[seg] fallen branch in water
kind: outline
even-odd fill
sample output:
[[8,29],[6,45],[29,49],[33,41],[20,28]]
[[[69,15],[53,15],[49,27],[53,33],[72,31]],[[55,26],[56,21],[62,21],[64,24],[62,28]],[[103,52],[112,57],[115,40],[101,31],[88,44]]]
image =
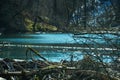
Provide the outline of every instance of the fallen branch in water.
[[44,60],[44,61],[47,65],[51,65],[49,61],[41,55],[38,51],[33,49],[34,48],[28,47],[27,51],[26,52],[27,55],[28,50],[32,51],[34,53],[39,57]]

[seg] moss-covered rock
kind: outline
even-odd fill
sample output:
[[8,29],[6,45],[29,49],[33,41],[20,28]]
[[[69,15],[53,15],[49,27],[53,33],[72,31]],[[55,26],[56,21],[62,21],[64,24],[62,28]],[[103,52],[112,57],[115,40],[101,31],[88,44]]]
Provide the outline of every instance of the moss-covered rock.
[[25,24],[26,30],[31,31],[33,31],[33,26],[34,22],[31,20],[27,18],[25,18]]
[[43,23],[37,23],[36,28],[37,26],[37,30],[46,31],[57,31],[57,27],[55,26]]
[[[47,23],[41,22],[37,22],[35,26],[35,31],[57,31],[57,27],[49,24]],[[34,21],[30,20],[29,18],[25,18],[25,26],[27,30],[31,32],[32,30],[33,32],[33,27]]]

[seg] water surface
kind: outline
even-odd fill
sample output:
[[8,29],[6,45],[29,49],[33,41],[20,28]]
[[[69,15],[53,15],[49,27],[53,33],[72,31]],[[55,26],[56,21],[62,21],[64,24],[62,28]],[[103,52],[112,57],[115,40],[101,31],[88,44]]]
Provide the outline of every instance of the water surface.
[[[94,53],[93,55],[97,54],[108,53],[112,53],[119,54],[118,49],[115,49],[117,48],[113,46],[109,46],[108,50],[99,50],[95,51],[97,47],[98,48],[107,48],[103,46],[106,45],[115,45],[119,47],[120,40],[120,36],[119,35],[109,34],[82,34],[76,35],[69,33],[65,34],[61,33],[53,33],[41,34],[35,33],[37,34],[19,34],[1,35],[0,38],[0,47],[1,45],[0,53],[0,57],[3,58],[10,58],[15,59],[13,58],[22,59],[29,59],[33,58],[36,59],[40,59],[34,53],[30,53],[26,54],[27,47],[25,46],[15,46],[16,45],[23,45],[21,44],[29,45],[33,45],[32,48],[36,49],[39,53],[50,61],[55,61],[57,62],[63,60],[71,60],[71,55],[73,58],[73,60],[79,60],[83,58],[85,54],[90,54]],[[75,48],[77,47],[74,47],[72,48],[76,50],[69,50],[66,48],[71,47],[73,46],[75,45],[73,44],[78,44],[78,46],[85,45],[87,46],[83,47],[81,48],[83,49],[78,49],[82,47]],[[59,45],[58,46],[54,46],[57,48],[52,48],[54,47],[53,45],[55,44],[62,44],[66,45],[66,44],[70,44],[68,47],[68,45],[64,48],[59,49]],[[102,56],[104,57],[104,61],[107,62],[111,60],[109,56]],[[49,44],[51,45],[47,46],[51,48],[41,47],[39,46],[42,44]],[[11,45],[15,44],[12,47]],[[37,47],[35,46],[40,45]],[[111,49],[111,50],[109,49],[110,47]],[[91,45],[93,46],[88,46]],[[72,43],[73,45],[71,45]],[[53,47],[50,47],[51,46]],[[114,49],[116,50],[113,50]]]

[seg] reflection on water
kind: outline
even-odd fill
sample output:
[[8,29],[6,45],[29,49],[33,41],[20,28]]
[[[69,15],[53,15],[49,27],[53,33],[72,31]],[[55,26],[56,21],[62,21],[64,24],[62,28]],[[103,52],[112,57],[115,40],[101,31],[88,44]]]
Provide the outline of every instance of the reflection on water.
[[[80,49],[79,48],[81,47],[76,48],[74,47],[72,48],[76,50],[70,50],[63,48],[62,47],[59,51],[59,47],[54,48],[50,47],[52,48],[38,47],[40,46],[36,47],[33,46],[33,48],[37,50],[43,56],[50,61],[54,61],[57,62],[63,60],[71,61],[71,57],[74,61],[79,60],[83,58],[85,54],[95,55],[95,57],[97,53],[98,54],[101,56],[101,54],[112,53],[119,54],[119,50],[118,52],[117,49],[112,49],[111,47],[111,50],[106,48],[108,50],[104,50],[104,49],[98,47],[102,47],[98,45],[102,44],[101,45],[105,44],[108,45],[108,43],[112,44],[116,44],[116,46],[119,46],[119,42],[120,36],[115,35],[111,34],[82,34],[78,35],[68,34],[14,34],[12,35],[1,35],[0,38],[1,45],[0,53],[0,57],[3,58],[10,58],[25,59],[29,59],[33,58],[35,59],[39,59],[34,53],[30,53],[26,54],[27,47],[23,46],[13,46],[7,45],[9,46],[3,46],[3,43],[8,43],[16,45],[25,44],[32,44],[30,45],[37,44],[37,45],[44,44],[51,44],[51,46],[57,43],[58,44],[72,44],[74,45],[68,45],[70,46],[65,48],[68,48],[75,45],[74,44],[75,43],[76,43],[80,45],[83,44],[87,44],[87,46]],[[102,54],[102,57],[103,61],[107,62],[111,61],[111,57],[109,56],[103,56]],[[95,44],[92,47],[92,48],[88,46],[90,44]],[[96,51],[95,51],[97,48],[102,50]]]
[[[70,60],[71,55],[74,55],[75,59],[74,57],[74,60],[77,60],[82,58],[81,53],[82,52],[78,52],[74,51],[75,52],[71,51],[69,51],[65,52],[67,51],[55,50],[48,50],[44,49],[34,48],[35,49],[43,56],[50,61],[54,61],[57,62],[63,60]],[[26,54],[26,52],[27,48],[21,47],[14,47],[10,48],[7,52],[7,50],[2,51],[0,54],[1,58],[11,58],[15,59],[13,58],[22,59],[29,59],[33,58],[36,59],[41,59],[34,54],[35,53],[30,52]]]
[[[50,49],[52,50],[49,49],[49,50],[37,48],[33,48],[35,49],[43,56],[48,60],[50,61],[57,62],[64,60],[70,61],[72,56],[73,61],[79,60],[83,59],[84,55],[89,54],[96,56],[91,50],[91,52],[83,51],[68,51],[60,50],[56,50],[52,49],[54,50]],[[1,58],[5,58],[20,59],[41,59],[32,52],[30,52],[26,54],[26,52],[27,48],[23,47],[12,47],[8,49],[2,49],[5,51],[0,52],[0,53]],[[111,61],[111,58],[108,56],[103,56],[105,62],[107,62]],[[94,54],[91,54],[92,53]]]

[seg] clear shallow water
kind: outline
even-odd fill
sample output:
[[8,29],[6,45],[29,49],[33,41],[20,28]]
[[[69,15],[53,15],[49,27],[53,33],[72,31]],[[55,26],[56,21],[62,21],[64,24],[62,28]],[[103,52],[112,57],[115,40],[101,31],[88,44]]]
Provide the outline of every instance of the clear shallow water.
[[42,44],[46,43],[44,44],[48,43],[46,44],[53,43],[51,44],[60,43],[58,44],[65,43],[75,43],[74,39],[72,38],[72,34],[19,34],[17,35],[13,35],[5,36],[1,36],[0,41],[4,41],[12,43],[19,43],[23,44],[21,43],[26,44],[39,44],[44,43]]
[[[39,54],[40,54],[44,57],[49,61],[55,62],[59,62],[63,60],[70,61],[72,57],[73,61],[75,61],[83,59],[84,55],[89,54],[93,53],[91,54],[95,56],[97,56],[92,51],[89,53],[85,51],[71,51],[57,50],[52,49],[50,50],[43,49],[37,48],[33,48],[39,52]],[[7,49],[1,52],[0,53],[0,57],[3,58],[19,59],[30,60],[30,59],[41,60],[41,58],[40,58],[33,53],[34,52],[28,52],[26,55],[26,52],[27,48],[21,47],[13,47],[8,49]],[[106,62],[110,62],[111,61],[111,57],[107,56],[102,57],[104,58],[103,61]]]
[[111,34],[82,34],[78,35],[70,34],[39,34],[35,33],[37,34],[18,34],[6,35],[0,36],[0,42],[8,42],[13,43],[28,44],[42,44],[40,43],[47,44],[45,43],[50,44],[48,43],[52,44],[50,43],[54,44],[59,43],[59,44],[68,43],[77,43],[75,42],[82,44],[86,43],[86,44],[90,43],[88,44],[93,44],[94,42],[102,44],[102,43],[106,43],[106,40],[111,40],[111,42],[118,42],[120,41],[116,39],[120,39],[120,36]]
[[[78,35],[68,34],[12,34],[10,35],[1,35],[0,38],[0,42],[3,43],[8,43],[12,44],[13,43],[17,45],[18,44],[32,44],[30,45],[37,44],[55,44],[75,44],[73,43],[82,44],[94,44],[94,46],[92,47],[96,48],[100,46],[97,44],[104,44],[108,45],[108,43],[110,44],[114,44],[119,45],[120,41],[120,36],[111,34],[82,34]],[[71,56],[73,56],[73,60],[79,60],[83,58],[84,57],[83,54],[91,53],[97,53],[95,52],[90,50],[78,50],[72,51],[61,49],[63,50],[51,49],[44,48],[40,48],[32,47],[35,48],[41,54],[50,61],[58,62],[62,60],[71,60]],[[26,52],[27,48],[25,47],[20,47],[4,46],[6,47],[1,46],[0,53],[0,57],[3,58],[11,58],[24,59],[28,58],[28,59],[32,58],[37,59],[39,58],[33,53],[26,56]],[[111,61],[110,57],[106,56],[103,56],[104,60],[103,61],[107,62]],[[102,51],[96,52],[98,53],[110,53],[117,52],[110,50],[112,51]],[[119,53],[118,51],[117,53]]]

